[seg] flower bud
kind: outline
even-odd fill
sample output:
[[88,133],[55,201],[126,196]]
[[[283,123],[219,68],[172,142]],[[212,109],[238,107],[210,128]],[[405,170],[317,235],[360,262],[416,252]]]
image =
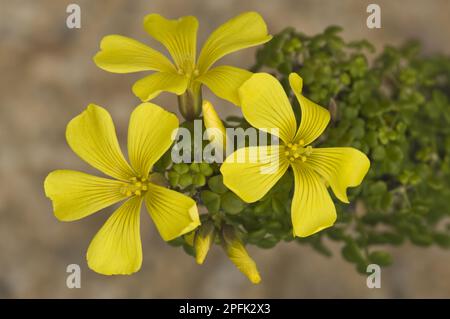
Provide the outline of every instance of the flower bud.
[[204,101],[202,106],[203,118],[205,127],[208,139],[210,142],[214,143],[217,149],[221,149],[222,154],[226,147],[226,130],[220,118],[214,108],[212,104],[208,101]]
[[200,226],[196,233],[194,241],[194,245],[196,258],[196,262],[199,264],[203,264],[209,250],[214,241],[215,236],[216,234],[213,222],[211,221],[207,221]]
[[248,254],[242,242],[238,236],[235,229],[231,226],[225,225],[222,230],[222,242],[224,249],[226,253],[229,258],[242,273],[254,284],[258,284],[261,280],[256,264],[252,258]]

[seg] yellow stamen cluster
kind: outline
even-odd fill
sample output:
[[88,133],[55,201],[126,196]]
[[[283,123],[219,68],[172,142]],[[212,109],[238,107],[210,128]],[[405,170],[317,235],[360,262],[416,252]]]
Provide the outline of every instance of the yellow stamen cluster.
[[148,179],[144,177],[132,177],[129,182],[124,184],[124,186],[121,190],[121,192],[127,196],[131,196],[133,195],[140,196],[144,194],[148,189]]
[[191,66],[187,66],[183,67],[179,67],[176,72],[180,75],[184,75],[191,79],[193,79],[199,76],[199,71],[198,69]]
[[305,147],[304,144],[305,144],[303,140],[301,140],[297,143],[289,143],[285,146],[285,150],[284,154],[288,159],[290,162],[299,161],[305,162],[306,161],[308,156],[311,155],[312,151],[312,147],[310,146]]

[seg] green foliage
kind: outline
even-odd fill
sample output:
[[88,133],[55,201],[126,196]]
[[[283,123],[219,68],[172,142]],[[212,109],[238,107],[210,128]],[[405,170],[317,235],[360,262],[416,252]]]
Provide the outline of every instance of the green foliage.
[[257,52],[257,62],[252,71],[263,69],[277,76],[291,96],[295,112],[299,110],[290,90],[287,79],[290,72],[298,72],[304,79],[304,95],[329,109],[333,121],[318,144],[322,146],[353,146],[368,154],[371,160],[370,172],[360,187],[349,190],[351,205],[337,204],[338,220],[334,227],[305,239],[296,239],[302,243],[309,244],[319,252],[328,255],[323,239],[327,238],[344,243],[342,250],[343,258],[356,265],[358,270],[364,272],[366,263],[376,263],[384,267],[392,262],[390,255],[379,249],[381,245],[401,245],[406,238],[415,245],[428,246],[435,244],[444,248],[450,247],[450,227],[448,221],[450,209],[447,203],[450,195],[450,59],[446,57],[421,57],[418,43],[411,42],[400,48],[388,47],[378,56],[374,56],[374,47],[365,41],[347,43],[339,36],[340,28],[330,27],[321,34],[311,37],[287,28]]
[[[246,204],[224,186],[217,164],[170,164],[165,155],[156,165],[162,167],[171,186],[188,193],[209,211],[202,218],[212,219],[219,230],[224,224],[232,225],[239,230],[245,242],[263,248],[271,248],[281,241],[294,241],[310,246],[323,255],[330,256],[331,252],[327,246],[331,240],[341,244],[343,258],[354,265],[357,271],[365,273],[367,265],[371,263],[387,266],[393,262],[389,253],[383,250],[383,246],[399,246],[407,240],[418,246],[438,245],[443,248],[450,248],[449,198],[450,191],[450,57],[425,57],[420,54],[420,45],[411,42],[400,48],[387,47],[376,57],[374,48],[367,40],[346,43],[339,35],[340,27],[329,27],[323,33],[310,37],[289,28],[281,32],[257,52],[256,64],[251,71],[262,70],[276,75],[289,94],[298,122],[301,116],[297,102],[289,88],[288,74],[295,71],[304,79],[303,94],[331,111],[332,121],[324,134],[316,144],[321,147],[352,146],[365,152],[371,160],[371,168],[362,185],[348,190],[350,205],[335,200],[338,218],[334,226],[307,238],[293,238],[290,216],[290,208],[293,190],[293,178],[289,170],[264,198],[254,203]],[[243,118],[233,116],[226,119],[229,126],[249,127]],[[170,243],[183,246],[188,253],[193,252],[184,239],[180,238]]]

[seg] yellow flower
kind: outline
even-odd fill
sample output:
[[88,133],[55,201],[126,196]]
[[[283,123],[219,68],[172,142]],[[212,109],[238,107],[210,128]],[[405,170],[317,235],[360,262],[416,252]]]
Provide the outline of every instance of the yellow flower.
[[[242,85],[239,91],[244,118],[254,127],[270,132],[271,129],[278,129],[278,136],[281,140],[279,145],[241,148],[229,156],[221,167],[225,185],[248,203],[257,201],[268,192],[291,166],[295,181],[295,189],[291,209],[291,216],[294,235],[302,237],[308,236],[333,225],[336,219],[336,212],[334,204],[326,188],[329,185],[337,198],[343,202],[348,203],[346,188],[360,185],[371,164],[365,154],[353,148],[347,147],[325,148],[314,148],[309,145],[322,134],[330,120],[329,112],[302,95],[302,79],[295,73],[290,74],[289,81],[299,103],[301,111],[301,121],[298,130],[295,117],[288,98],[279,82],[269,74],[260,73],[254,75]],[[265,171],[268,161],[278,163],[277,169],[271,172]],[[236,162],[235,157],[244,159],[240,162]]]
[[197,229],[194,240],[195,257],[198,264],[203,264],[204,261],[211,247],[214,242],[216,234],[213,222],[211,221],[206,221]]
[[226,145],[227,139],[226,130],[220,118],[214,108],[212,104],[208,101],[204,99],[202,106],[202,111],[204,124],[207,131],[206,130],[208,140],[213,144],[215,148],[219,150],[220,149],[223,153],[226,149]]
[[50,173],[44,183],[45,193],[52,201],[55,216],[62,221],[71,221],[80,219],[118,202],[126,200],[111,216],[93,239],[87,251],[87,259],[89,267],[99,273],[107,275],[116,274],[130,274],[139,270],[142,262],[142,252],[140,234],[140,211],[143,200],[163,240],[171,240],[196,228],[200,223],[196,203],[190,198],[182,194],[152,183],[151,168],[170,146],[172,142],[171,133],[178,128],[178,120],[176,116],[151,103],[143,103],[134,110],[130,119],[128,133],[128,152],[130,163],[129,165],[120,149],[112,119],[108,112],[102,107],[92,104],[83,112],[72,120],[67,126],[66,135],[67,142],[75,153],[89,164],[114,179],[99,177],[72,170],[58,170]]
[[147,101],[155,97],[162,91],[166,91],[181,95],[188,89],[195,93],[199,92],[201,84],[208,86],[216,95],[237,105],[239,104],[237,91],[240,85],[251,76],[251,72],[236,67],[226,66],[211,67],[215,62],[227,54],[246,48],[265,43],[271,39],[264,21],[258,13],[252,12],[246,12],[228,21],[213,32],[204,44],[197,62],[196,55],[198,20],[192,16],[188,16],[175,20],[169,20],[157,14],[147,15],[144,19],[144,27],[148,34],[161,43],[168,51],[173,59],[173,63],[159,52],[133,39],[118,35],[109,35],[103,38],[100,45],[101,49],[94,58],[95,64],[106,71],[117,73],[128,73],[142,71],[157,71],[137,81],[133,87],[133,93],[143,101]]
[[224,249],[228,257],[237,268],[254,284],[260,284],[261,278],[259,273],[255,262],[249,255],[244,245],[240,239],[237,235],[235,230],[232,226],[224,225],[222,231],[222,236],[221,238]]

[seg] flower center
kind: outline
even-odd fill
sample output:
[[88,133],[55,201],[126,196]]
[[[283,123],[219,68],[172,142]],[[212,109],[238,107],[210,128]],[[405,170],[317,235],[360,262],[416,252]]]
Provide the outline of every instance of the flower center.
[[177,72],[179,75],[184,75],[190,79],[192,80],[199,76],[199,70],[196,68],[192,70],[192,68],[187,68],[187,70],[183,68],[179,68],[178,67]]
[[285,147],[285,151],[284,153],[290,162],[300,161],[304,162],[306,161],[308,156],[310,156],[312,152],[312,147],[310,146],[306,146],[305,148],[304,144],[305,144],[303,140],[301,140],[297,143],[288,143]]
[[122,193],[127,196],[136,195],[136,196],[140,196],[144,194],[148,189],[148,184],[149,182],[147,178],[143,177],[132,177],[128,183],[124,183],[124,185],[121,189],[121,193]]

